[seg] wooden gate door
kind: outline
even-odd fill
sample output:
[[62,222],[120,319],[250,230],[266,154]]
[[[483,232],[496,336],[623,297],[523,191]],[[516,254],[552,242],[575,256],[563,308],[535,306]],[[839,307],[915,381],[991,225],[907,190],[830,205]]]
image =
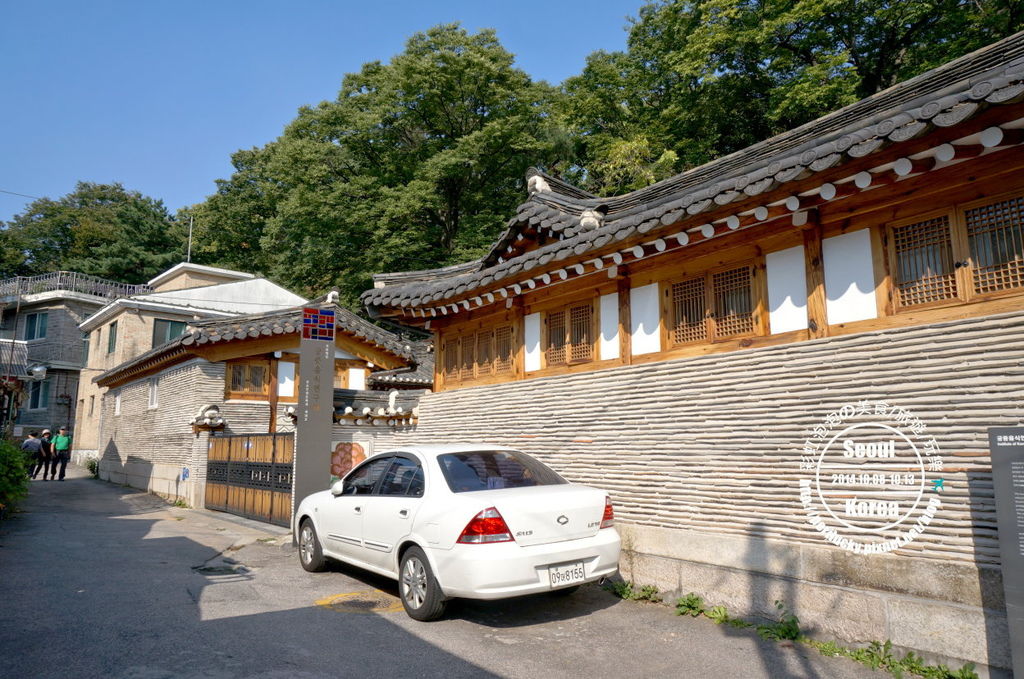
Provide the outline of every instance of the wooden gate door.
[[208,509],[229,512],[240,516],[288,527],[291,519],[292,467],[294,448],[294,433],[211,436],[208,454],[205,505]]

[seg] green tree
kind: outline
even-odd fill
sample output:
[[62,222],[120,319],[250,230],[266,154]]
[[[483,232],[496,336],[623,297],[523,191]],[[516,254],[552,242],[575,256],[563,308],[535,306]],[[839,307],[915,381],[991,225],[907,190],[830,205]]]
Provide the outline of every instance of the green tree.
[[184,258],[184,242],[182,229],[170,216],[162,202],[126,189],[120,184],[102,184],[79,182],[74,191],[57,200],[43,198],[32,202],[24,212],[15,216],[0,232],[0,265],[4,266],[6,275],[31,275],[59,270],[72,270],[130,283],[142,283]]
[[[679,158],[675,172],[711,160],[819,117],[1024,28],[1024,3],[1019,0],[661,0],[644,5],[630,28],[627,52],[591,54],[583,73],[564,83],[571,100],[565,114],[580,140],[578,152],[590,186],[615,192],[635,188],[646,167],[670,150]],[[633,155],[632,171],[607,172],[606,165],[617,144],[635,145],[647,142],[647,153]]]
[[233,177],[218,183],[217,194],[192,209],[197,221],[195,248],[204,261],[255,266],[287,286],[310,293],[338,284],[347,303],[354,303],[374,272],[428,268],[479,257],[494,240],[511,210],[524,198],[524,173],[533,163],[558,167],[572,152],[553,115],[559,91],[515,68],[513,55],[503,48],[491,29],[471,34],[455,24],[438,26],[410,38],[404,51],[387,63],[370,62],[357,73],[345,75],[338,99],[302,109],[280,138],[261,148],[235,153]]

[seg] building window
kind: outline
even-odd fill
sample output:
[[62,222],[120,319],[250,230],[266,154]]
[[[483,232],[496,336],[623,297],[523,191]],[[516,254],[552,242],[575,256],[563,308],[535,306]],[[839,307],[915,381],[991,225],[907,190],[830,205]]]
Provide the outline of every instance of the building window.
[[89,352],[90,348],[89,333],[84,333],[82,339],[82,365],[84,366],[88,364]]
[[754,334],[754,317],[753,266],[745,265],[698,275],[669,283],[666,292],[668,300],[668,337],[671,345],[681,345]]
[[485,380],[492,377],[512,374],[514,370],[515,347],[514,343],[515,333],[512,325],[504,325],[491,329],[445,338],[441,344],[441,355],[438,361],[439,370],[446,384],[468,383],[477,380]]
[[108,327],[108,331],[107,354],[111,354],[115,351],[117,342],[117,328],[118,322],[114,321]]
[[152,378],[148,380],[148,409],[154,409],[158,407],[158,378]]
[[270,381],[270,360],[246,360],[244,361],[232,361],[227,364],[225,398],[234,399],[259,400],[265,400],[269,399]]
[[593,360],[594,354],[594,341],[596,334],[594,326],[595,318],[593,303],[588,301],[583,303],[573,304],[559,310],[551,311],[546,314],[547,338],[545,345],[545,358],[548,366],[581,363]]
[[898,308],[940,305],[958,301],[967,301],[976,296],[1018,290],[1024,286],[1024,196],[1017,194],[995,199],[991,198],[889,225],[890,261],[894,302]]
[[50,387],[49,380],[44,380],[31,383],[29,389],[29,409],[32,410],[44,409],[48,407]]
[[154,324],[152,346],[155,347],[166,343],[184,334],[186,329],[186,323],[182,321],[178,321],[159,319],[155,319]]
[[47,335],[48,313],[35,313],[26,315],[25,336],[25,340],[44,339]]
[[114,408],[114,415],[117,416],[121,415],[121,396],[119,392],[115,395]]
[[982,205],[963,210],[963,219],[969,245],[972,279],[975,292],[980,294],[1024,287],[1024,196],[1016,196],[996,202]]
[[91,395],[89,398],[88,416],[92,416],[94,412],[95,395]]

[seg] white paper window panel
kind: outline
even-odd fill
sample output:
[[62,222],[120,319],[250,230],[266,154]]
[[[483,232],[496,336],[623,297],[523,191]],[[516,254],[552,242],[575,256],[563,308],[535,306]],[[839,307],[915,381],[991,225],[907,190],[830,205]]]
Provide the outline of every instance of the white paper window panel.
[[843,323],[876,318],[877,310],[870,233],[868,228],[824,239],[822,243],[827,322],[831,324]]
[[804,249],[802,245],[782,250],[765,255],[768,293],[770,332],[776,334],[808,328],[806,275]]
[[288,361],[280,361],[278,364],[278,395],[282,397],[293,397],[296,395],[295,390],[295,363]]
[[524,372],[535,371],[541,369],[541,322],[540,313],[532,313],[524,317]]
[[348,368],[348,389],[361,390],[366,389],[366,370],[359,368]]
[[599,355],[600,360],[616,359],[620,357],[619,318],[619,304],[617,292],[600,296],[599,307],[600,332]]
[[640,355],[660,351],[660,318],[659,287],[657,283],[630,289],[631,341],[631,355]]

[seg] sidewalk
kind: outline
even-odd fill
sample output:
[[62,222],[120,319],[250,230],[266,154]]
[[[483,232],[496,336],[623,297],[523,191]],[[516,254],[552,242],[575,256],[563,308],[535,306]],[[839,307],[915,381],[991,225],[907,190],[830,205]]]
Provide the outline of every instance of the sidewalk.
[[0,524],[0,598],[5,621],[0,627],[0,677],[152,679],[176,677],[216,678],[421,677],[607,678],[676,676],[725,678],[880,679],[886,676],[842,658],[827,658],[806,647],[762,641],[752,632],[674,614],[669,606],[622,601],[593,585],[566,599],[543,595],[496,602],[454,601],[445,619],[429,624],[414,622],[401,611],[394,582],[339,565],[325,573],[311,574],[300,569],[287,530],[215,512],[175,508],[155,496],[89,478],[76,467],[65,483],[33,481],[22,513]]

